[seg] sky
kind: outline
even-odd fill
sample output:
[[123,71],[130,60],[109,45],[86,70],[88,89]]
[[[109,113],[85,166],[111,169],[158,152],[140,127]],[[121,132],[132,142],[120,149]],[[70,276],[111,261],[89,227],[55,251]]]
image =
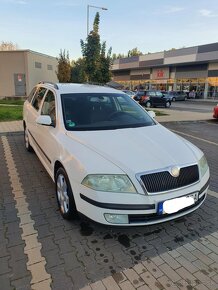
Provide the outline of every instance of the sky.
[[89,26],[91,30],[96,11],[100,12],[100,33],[101,41],[106,41],[107,48],[112,47],[112,53],[126,53],[131,49],[136,47],[145,54],[149,52],[157,52],[174,48],[188,47],[203,44],[218,42],[218,0],[179,0],[181,1],[170,0],[85,0],[0,0],[0,41],[11,41],[18,44],[19,49],[28,49],[53,56],[57,57],[61,49],[65,49],[69,51],[70,59],[75,60],[81,56],[80,38],[85,40],[87,35],[87,6],[89,5],[108,8],[104,10],[89,7]]

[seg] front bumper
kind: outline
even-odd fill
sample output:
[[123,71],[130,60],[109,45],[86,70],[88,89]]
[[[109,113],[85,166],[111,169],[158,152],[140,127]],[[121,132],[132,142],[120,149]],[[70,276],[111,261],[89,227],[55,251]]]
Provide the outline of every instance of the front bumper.
[[[118,199],[114,202],[113,198],[109,201],[103,202],[93,198],[88,193],[80,193],[78,197],[79,201],[77,204],[77,208],[79,212],[91,219],[99,223],[110,225],[119,226],[133,226],[148,225],[155,224],[175,219],[188,214],[194,211],[199,208],[206,198],[207,192],[209,185],[209,173],[207,178],[200,182],[201,186],[199,189],[199,184],[190,187],[182,190],[179,192],[166,194],[162,194],[154,196],[148,196],[136,194],[126,194],[122,199]],[[158,206],[159,202],[165,201],[171,199],[189,195],[198,192],[198,200],[192,205],[182,209],[175,213],[169,214],[158,214]],[[112,223],[108,222],[105,218],[105,214],[116,215],[124,215],[128,216],[128,222],[124,223]]]

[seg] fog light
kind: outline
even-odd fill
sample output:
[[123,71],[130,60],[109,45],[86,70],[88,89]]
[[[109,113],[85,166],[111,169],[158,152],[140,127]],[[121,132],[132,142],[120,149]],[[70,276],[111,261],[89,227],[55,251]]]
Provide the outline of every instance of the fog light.
[[108,214],[104,214],[106,221],[113,224],[127,224],[129,223],[128,219],[128,215],[120,214],[110,214],[106,213]]

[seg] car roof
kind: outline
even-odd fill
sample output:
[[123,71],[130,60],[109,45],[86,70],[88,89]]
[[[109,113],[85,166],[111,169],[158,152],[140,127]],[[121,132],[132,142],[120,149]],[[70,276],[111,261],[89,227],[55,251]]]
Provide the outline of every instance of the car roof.
[[110,87],[93,85],[89,84],[85,84],[69,83],[47,83],[42,82],[41,85],[46,87],[49,88],[54,88],[59,91],[60,94],[77,93],[115,93],[124,94],[122,91],[111,88]]

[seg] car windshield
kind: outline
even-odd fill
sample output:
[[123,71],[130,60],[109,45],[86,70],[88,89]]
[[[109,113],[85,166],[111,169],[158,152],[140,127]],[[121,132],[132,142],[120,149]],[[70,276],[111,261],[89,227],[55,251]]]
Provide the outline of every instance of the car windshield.
[[152,118],[147,114],[143,108],[125,94],[91,93],[74,93],[70,94],[62,94],[61,96],[63,113],[64,121],[66,129],[71,131],[88,130],[107,130],[125,128],[141,127],[154,125],[156,124]]

